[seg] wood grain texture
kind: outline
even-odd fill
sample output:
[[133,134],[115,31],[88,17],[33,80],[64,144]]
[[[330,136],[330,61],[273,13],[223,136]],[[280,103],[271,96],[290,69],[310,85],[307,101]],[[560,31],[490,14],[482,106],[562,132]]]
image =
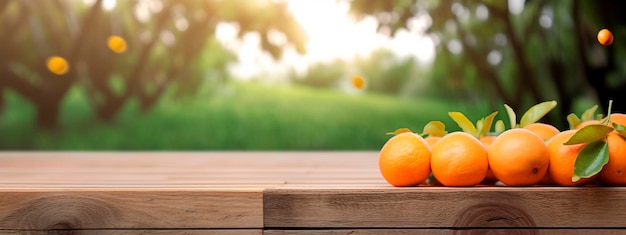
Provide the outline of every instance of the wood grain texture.
[[471,235],[496,234],[508,235],[531,234],[570,235],[587,235],[592,234],[615,235],[625,234],[626,230],[618,229],[465,229],[461,230],[445,229],[345,229],[341,230],[265,230],[264,235],[376,235],[380,234],[391,235],[418,235],[422,234],[427,235]]
[[259,229],[254,230],[250,229],[192,229],[188,230],[186,229],[166,230],[168,229],[156,230],[152,229],[148,230],[134,229],[130,230],[116,229],[110,230],[0,230],[0,234],[15,235],[19,234],[22,235],[92,235],[239,235],[243,234],[256,235],[263,235],[263,230]]
[[513,187],[482,187],[454,188],[419,187],[415,188],[327,189],[279,188],[266,190],[264,196],[264,213],[265,227],[276,228],[318,227],[359,228],[452,228],[456,227],[475,228],[529,227],[562,228],[626,228],[626,190],[622,188],[581,187],[577,188]]
[[124,191],[110,190],[87,190],[11,191],[3,190],[0,194],[0,228],[9,229],[43,230],[60,229],[183,229],[206,228],[262,228],[263,224],[262,211],[262,191],[220,190],[148,190],[139,191],[129,190]]
[[438,187],[395,188],[386,183],[378,171],[378,152],[0,152],[0,234],[221,234],[377,234],[381,232],[388,234],[440,233],[445,234],[518,233],[523,234],[579,234],[576,229],[592,233],[621,234],[626,223],[626,187],[468,187],[464,188]]
[[0,188],[34,188],[180,188],[267,188],[287,184],[307,184],[314,183],[326,185],[359,183],[387,185],[378,172],[377,152],[130,152],[0,152]]

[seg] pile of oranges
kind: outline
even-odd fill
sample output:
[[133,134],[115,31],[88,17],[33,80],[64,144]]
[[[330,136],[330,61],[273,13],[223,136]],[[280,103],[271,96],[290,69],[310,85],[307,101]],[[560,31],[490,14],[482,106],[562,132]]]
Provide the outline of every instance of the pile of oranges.
[[[610,113],[604,118],[595,114],[596,106],[586,112],[581,119],[572,113],[568,118],[570,129],[561,131],[551,125],[536,122],[555,106],[556,101],[540,103],[538,108],[531,108],[522,118],[522,124],[516,124],[515,115],[508,107],[511,128],[504,130],[503,123],[497,122],[495,132],[490,131],[493,119],[497,112],[479,121],[475,126],[463,116],[453,112],[449,114],[459,125],[463,131],[448,133],[442,130],[443,123],[435,121],[426,125],[422,134],[415,133],[405,128],[398,129],[382,148],[379,155],[379,169],[386,182],[394,186],[440,185],[447,186],[501,185],[514,186],[550,185],[579,186],[590,184],[605,185],[626,185],[626,114]],[[602,154],[609,157],[602,158]]]

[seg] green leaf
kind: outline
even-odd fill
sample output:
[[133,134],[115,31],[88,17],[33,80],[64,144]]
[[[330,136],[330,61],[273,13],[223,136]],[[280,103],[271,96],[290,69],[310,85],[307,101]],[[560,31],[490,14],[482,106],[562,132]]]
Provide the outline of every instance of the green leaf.
[[626,138],[626,126],[620,124],[614,123],[613,122],[613,126],[615,130],[615,132],[616,130],[618,134],[624,138]]
[[596,116],[596,120],[602,120],[604,117],[604,115],[602,114],[597,114]]
[[426,134],[430,136],[442,137],[443,136],[448,133],[445,130],[445,125],[443,122],[439,121],[432,121],[430,122],[429,122],[424,126],[422,135]]
[[426,181],[428,185],[433,186],[443,186],[443,184],[442,184],[438,181],[434,175],[435,174],[430,174]]
[[528,109],[521,118],[520,122],[520,126],[523,127],[529,124],[537,122],[549,112],[556,107],[557,103],[556,101],[547,101],[535,105]]
[[598,107],[598,105],[594,105],[594,106],[584,111],[582,115],[581,116],[581,120],[583,121],[594,120],[595,116],[595,113]]
[[484,118],[484,122],[483,123],[482,128],[478,128],[480,136],[487,136],[491,128],[493,121],[498,113],[497,111],[492,113],[491,114]]
[[505,131],[505,126],[503,121],[502,120],[498,120],[495,125],[495,132],[499,134]]
[[604,165],[608,163],[609,158],[608,147],[608,143],[602,140],[598,140],[588,144],[579,152],[575,162],[574,171],[572,178],[572,182],[576,182],[582,178],[589,178],[600,172]]
[[407,132],[414,132],[408,128],[399,128],[392,132],[387,132],[386,135],[396,135]]
[[594,125],[589,125],[582,128],[575,133],[568,141],[563,144],[569,145],[594,142],[602,139],[614,129],[606,125],[596,124],[592,124]]
[[463,131],[464,132],[471,134],[472,136],[476,136],[476,128],[470,120],[463,114],[459,112],[449,112],[448,114],[459,126]]
[[581,120],[576,114],[572,113],[567,116],[567,120],[569,124],[570,130],[573,130],[581,123],[583,122]]
[[480,137],[480,134],[482,134],[482,130],[484,129],[484,120],[485,122],[484,118],[477,121],[476,126],[476,131],[477,129],[476,134],[477,136],[474,137],[478,138]]
[[514,111],[511,107],[506,104],[504,104],[506,110],[509,117],[510,125],[510,127],[511,129],[516,128],[517,124],[516,119],[516,115]]

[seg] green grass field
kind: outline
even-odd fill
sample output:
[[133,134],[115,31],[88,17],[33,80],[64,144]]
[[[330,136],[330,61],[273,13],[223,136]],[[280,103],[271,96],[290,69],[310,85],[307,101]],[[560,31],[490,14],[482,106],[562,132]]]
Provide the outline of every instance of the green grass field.
[[143,115],[136,112],[136,106],[131,102],[112,124],[106,124],[94,121],[88,104],[81,90],[75,89],[68,96],[63,105],[61,128],[55,132],[38,130],[33,127],[34,110],[30,104],[11,92],[6,93],[7,107],[4,114],[0,119],[0,149],[7,150],[375,150],[379,149],[389,137],[386,132],[405,126],[419,132],[429,120],[443,120],[450,131],[459,129],[446,114],[450,111],[463,111],[474,120],[489,113],[485,105],[433,99],[405,99],[379,94],[348,94],[334,90],[324,90],[300,87],[281,87],[252,84],[235,84],[230,86],[228,92],[220,92],[218,96],[210,92],[200,92],[195,98],[181,101],[166,97],[148,113]]

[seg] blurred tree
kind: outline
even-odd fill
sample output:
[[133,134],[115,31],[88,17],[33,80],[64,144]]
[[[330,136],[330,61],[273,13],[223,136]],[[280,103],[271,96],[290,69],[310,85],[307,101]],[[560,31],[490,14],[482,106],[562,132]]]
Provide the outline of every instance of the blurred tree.
[[[214,36],[216,25],[221,22],[235,22],[239,27],[239,37],[247,32],[259,32],[262,36],[262,47],[278,58],[284,45],[273,44],[269,39],[269,34],[283,34],[288,42],[293,44],[298,51],[304,52],[304,35],[293,18],[287,10],[285,2],[239,0],[220,1],[188,0],[181,1],[163,0],[118,1],[114,9],[103,10],[103,0],[97,0],[89,6],[80,1],[68,1],[56,0],[37,2],[29,0],[17,1],[6,0],[0,2],[0,42],[2,46],[0,58],[0,95],[4,89],[12,89],[34,104],[37,114],[37,127],[52,128],[57,126],[61,102],[70,87],[80,83],[85,89],[97,118],[106,121],[112,120],[125,104],[132,99],[137,99],[143,112],[153,106],[168,88],[176,87],[178,93],[192,93],[205,78],[207,65],[223,71],[227,62],[236,58],[216,45]],[[54,55],[65,57],[70,65],[69,73],[58,76],[54,75],[45,68],[45,59]],[[106,48],[106,39],[112,35],[118,35],[125,39],[129,49],[120,55]],[[205,48],[218,49],[223,58],[208,62],[201,53],[208,53]],[[0,98],[0,109],[3,102]]]
[[391,51],[387,49],[379,49],[374,51],[366,57],[357,57],[355,61],[357,70],[367,78],[368,82],[368,90],[370,91],[393,94],[399,94],[403,88],[411,78],[415,78],[417,73],[416,61],[412,58],[404,59],[400,58]]
[[302,75],[298,75],[293,70],[290,76],[295,84],[300,84],[320,88],[328,88],[337,86],[341,79],[345,79],[348,75],[347,64],[344,60],[336,59],[330,62],[319,62],[311,65],[308,69],[306,73]]
[[[622,33],[623,20],[618,11],[626,5],[621,1],[558,1],[536,0],[519,1],[419,0],[396,0],[386,1],[352,0],[351,11],[358,16],[374,15],[379,21],[380,30],[393,32],[404,29],[411,31],[421,30],[416,25],[417,19],[425,19],[429,24],[426,31],[437,43],[437,55],[433,75],[437,84],[475,92],[466,93],[482,95],[486,102],[499,99],[517,110],[548,99],[556,99],[560,102],[558,116],[563,117],[572,110],[572,105],[581,94],[590,93],[596,94],[600,104],[607,105],[609,99],[618,99],[620,93],[624,92],[625,70],[616,71],[616,64],[623,63],[624,47],[618,44],[604,49],[595,40],[595,35],[601,27],[612,28],[619,38]],[[626,111],[626,103],[618,102],[613,106],[617,110]],[[520,6],[508,5],[515,2],[522,2]],[[563,120],[554,120],[563,126]],[[437,81],[443,79],[448,82]]]

